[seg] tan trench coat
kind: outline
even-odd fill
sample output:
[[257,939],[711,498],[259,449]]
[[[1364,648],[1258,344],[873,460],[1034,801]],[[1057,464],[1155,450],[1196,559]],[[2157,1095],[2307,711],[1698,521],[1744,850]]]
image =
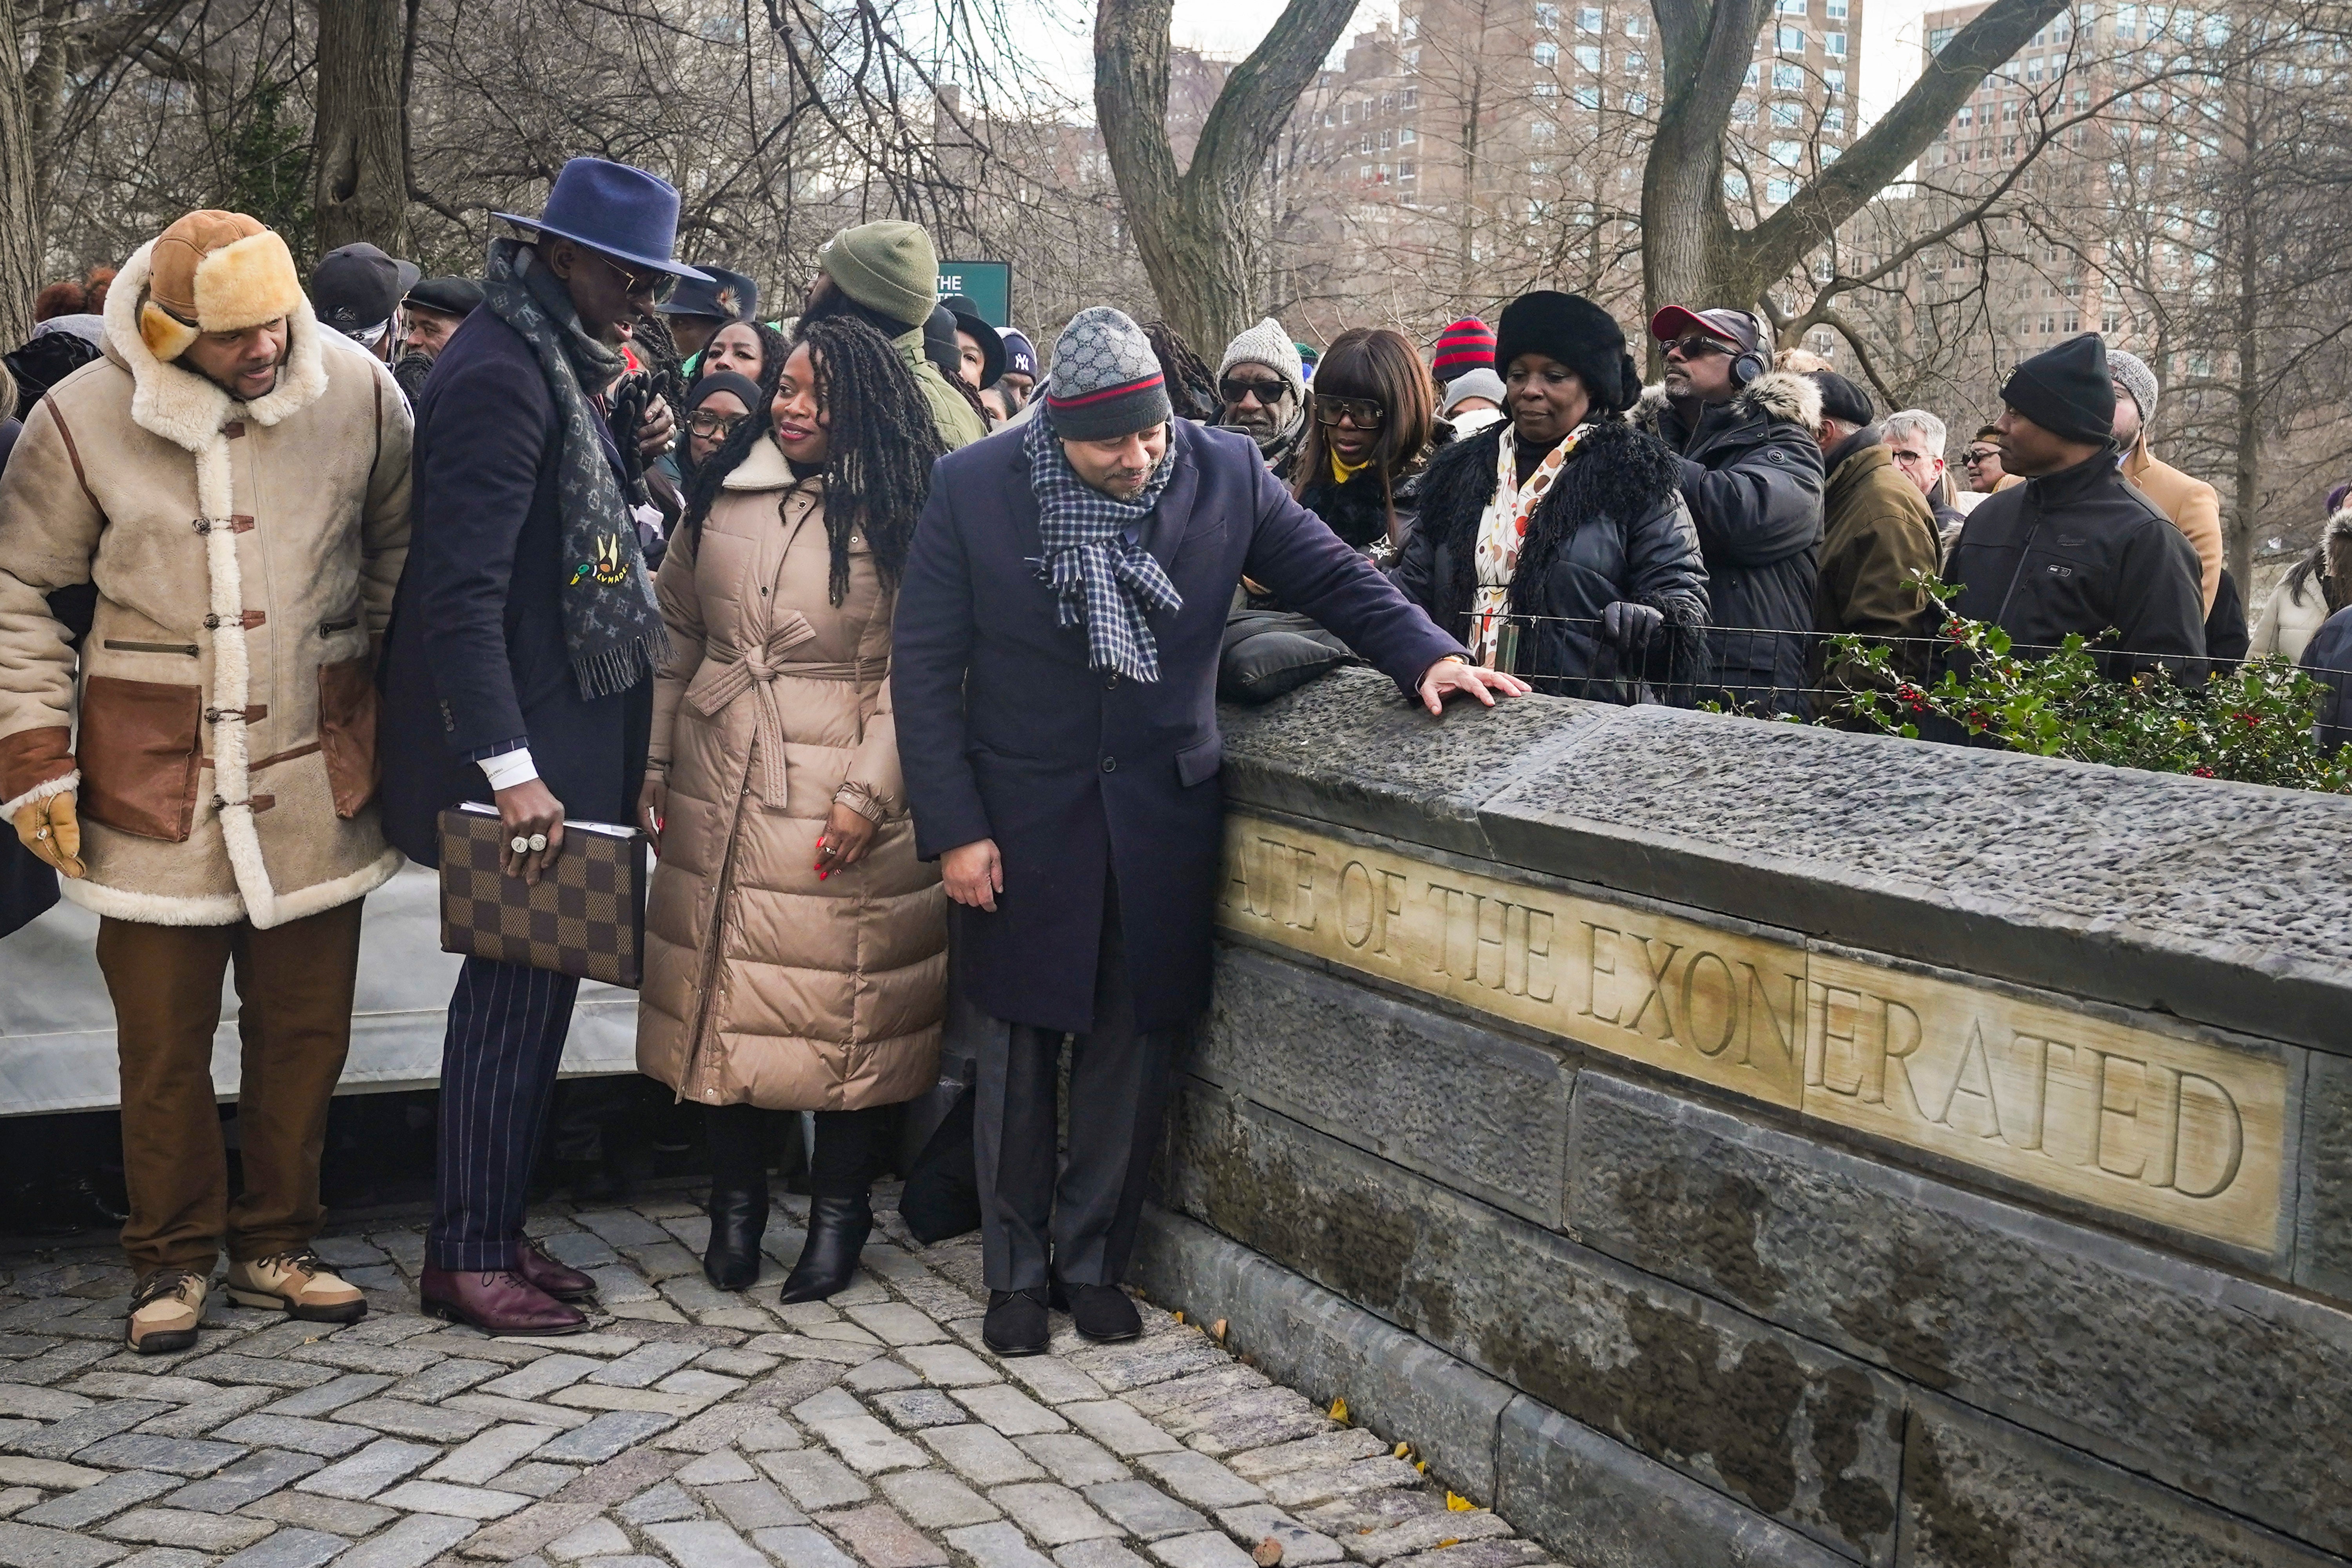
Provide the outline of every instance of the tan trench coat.
[[[34,408],[0,485],[0,820],[42,795],[76,790],[88,876],[62,881],[66,897],[104,916],[153,924],[275,926],[352,901],[389,879],[402,863],[378,826],[372,637],[383,631],[407,547],[411,415],[386,367],[341,335],[320,328],[307,302],[290,318],[289,355],[272,393],[246,405],[192,370],[155,359],[136,327],[152,246],[132,256],[110,292],[105,357],[65,378]],[[88,581],[98,589],[94,623],[77,660],[44,595]]]
[[[917,860],[899,767],[888,687],[893,603],[866,550],[853,544],[844,604],[828,604],[829,555],[820,480],[795,481],[773,443],[762,440],[730,477],[696,540],[680,535],[666,556],[656,586],[674,650],[656,679],[649,772],[665,776],[668,793],[661,853],[651,884],[638,1038],[639,1068],[701,1104],[751,1103],[774,1109],[852,1110],[908,1100],[935,1082],[946,980],[945,899],[936,867]],[[866,859],[821,881],[814,869],[817,841],[836,799],[879,824]]]

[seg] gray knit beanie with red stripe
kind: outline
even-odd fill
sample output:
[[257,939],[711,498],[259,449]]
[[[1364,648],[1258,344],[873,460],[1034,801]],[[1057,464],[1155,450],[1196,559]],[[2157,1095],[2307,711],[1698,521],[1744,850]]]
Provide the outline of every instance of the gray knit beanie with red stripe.
[[1171,406],[1158,358],[1144,331],[1125,313],[1105,305],[1081,310],[1057,337],[1045,398],[1047,416],[1057,436],[1073,440],[1107,440],[1149,429],[1171,418]]

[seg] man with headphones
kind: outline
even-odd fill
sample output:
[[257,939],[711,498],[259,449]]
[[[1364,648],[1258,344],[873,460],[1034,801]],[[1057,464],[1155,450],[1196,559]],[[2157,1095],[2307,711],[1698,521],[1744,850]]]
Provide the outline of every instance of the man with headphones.
[[1769,327],[1747,310],[1667,306],[1652,318],[1650,333],[1666,348],[1664,386],[1647,395],[1635,417],[1682,455],[1681,491],[1700,535],[1712,605],[1706,695],[1755,712],[1804,713],[1808,635],[1812,629],[1818,555],[1823,531],[1823,462],[1813,435],[1821,416],[1820,391],[1809,378],[1772,369]]

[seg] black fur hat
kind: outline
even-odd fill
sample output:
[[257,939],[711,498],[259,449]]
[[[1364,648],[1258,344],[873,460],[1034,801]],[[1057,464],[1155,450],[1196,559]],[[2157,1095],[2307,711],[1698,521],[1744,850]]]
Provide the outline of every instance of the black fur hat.
[[1496,331],[1496,370],[1507,385],[1510,363],[1521,353],[1543,353],[1573,370],[1583,383],[1596,412],[1616,414],[1632,407],[1641,395],[1641,382],[1622,328],[1605,310],[1583,297],[1553,290],[1537,290],[1514,299],[1503,310]]

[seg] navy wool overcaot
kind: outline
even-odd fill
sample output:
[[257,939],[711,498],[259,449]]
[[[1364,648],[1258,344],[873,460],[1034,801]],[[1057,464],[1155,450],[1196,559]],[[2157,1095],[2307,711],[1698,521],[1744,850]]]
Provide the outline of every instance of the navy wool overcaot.
[[1335,633],[1413,697],[1421,678],[1436,660],[1464,651],[1270,474],[1249,439],[1179,419],[1170,422],[1173,478],[1137,538],[1169,570],[1182,606],[1150,615],[1163,678],[1147,684],[1091,668],[1086,628],[1058,626],[1055,595],[1043,573],[1038,510],[1019,430],[1007,431],[940,458],[906,571],[895,619],[893,687],[901,757],[920,852],[927,858],[983,837],[998,843],[1006,883],[994,913],[958,907],[961,985],[968,1001],[996,1019],[1078,1034],[1091,1029],[1107,886],[1115,884],[1132,980],[1134,1028],[1148,1032],[1185,1026],[1207,1005],[1212,929],[1222,849],[1221,744],[1214,703],[1220,647],[1233,593],[1244,574]]
[[[560,594],[572,563],[563,562],[555,470],[562,439],[556,405],[538,361],[522,337],[488,309],[476,309],[457,330],[436,361],[416,411],[411,550],[397,593],[382,676],[382,803],[386,837],[413,859],[437,866],[436,817],[451,804],[491,800],[486,775],[471,757],[519,741],[529,744],[538,773],[573,820],[631,823],[650,730],[651,679],[616,695],[583,700],[565,644]],[[607,439],[607,456],[619,474],[619,453]]]

